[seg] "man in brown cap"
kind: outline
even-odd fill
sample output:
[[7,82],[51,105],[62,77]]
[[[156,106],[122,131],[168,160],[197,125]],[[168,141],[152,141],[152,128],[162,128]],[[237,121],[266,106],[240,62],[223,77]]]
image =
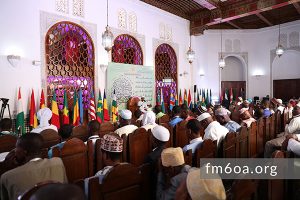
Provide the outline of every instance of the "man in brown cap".
[[180,184],[187,176],[188,171],[191,167],[189,165],[185,165],[185,163],[182,149],[179,147],[175,148],[168,148],[163,150],[161,155],[162,167],[159,172],[158,175],[157,185],[156,198],[157,200],[161,200],[174,199],[176,191]]

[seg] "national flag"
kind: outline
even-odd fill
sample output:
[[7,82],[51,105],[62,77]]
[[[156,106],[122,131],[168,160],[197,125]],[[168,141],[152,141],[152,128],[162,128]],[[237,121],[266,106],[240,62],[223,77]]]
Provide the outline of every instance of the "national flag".
[[83,124],[83,101],[82,94],[82,90],[80,87],[78,95],[79,113],[80,119],[80,124]]
[[59,129],[60,128],[59,113],[56,97],[56,92],[54,89],[53,94],[53,95],[51,103],[52,116],[51,120],[51,124],[56,126]]
[[198,105],[201,105],[202,101],[202,89],[199,89],[199,98],[198,103],[199,101]]
[[114,89],[112,100],[112,105],[111,109],[112,115],[112,120],[113,122],[117,122],[118,120],[118,109],[116,96],[115,91]]
[[190,90],[189,88],[188,94],[187,103],[188,103],[188,107],[191,109],[192,104],[192,100]]
[[75,90],[73,98],[74,99],[73,108],[73,124],[74,126],[78,126],[80,121],[79,109],[79,105],[77,93]]
[[110,121],[110,118],[108,108],[106,96],[105,89],[104,90],[103,105],[103,115],[104,121]]
[[23,107],[22,103],[21,94],[21,88],[19,88],[18,95],[18,101],[17,110],[16,125],[16,129],[20,131],[21,134],[25,134],[25,130],[24,115]]
[[200,96],[198,88],[197,90],[197,94],[196,105],[198,106],[200,102]]
[[175,100],[174,95],[171,88],[170,93],[170,107],[169,105],[171,112],[172,110],[175,105]]
[[161,101],[162,112],[165,113],[165,106],[164,101],[163,92],[161,88],[161,99],[160,103]]
[[205,89],[202,89],[202,103],[204,103],[206,99],[205,93]]
[[97,107],[97,111],[96,113],[98,122],[101,123],[103,122],[103,104],[101,95],[101,91],[99,89],[99,94]]
[[185,88],[184,90],[184,105],[185,103],[188,107],[188,105],[187,92]]
[[178,99],[178,95],[175,89],[175,105],[178,106],[179,104]]
[[219,100],[221,105],[223,101],[223,92],[221,90],[220,97],[220,99]]
[[31,99],[30,105],[29,118],[30,126],[34,128],[38,127],[37,126],[37,121],[36,110],[35,103],[34,92],[32,88]]
[[90,103],[88,112],[89,114],[89,119],[92,120],[96,120],[96,114],[95,101],[93,89],[90,94]]
[[209,99],[210,103],[212,103],[212,93],[210,88],[210,92]]
[[156,105],[161,105],[161,100],[160,91],[162,89],[159,89],[158,91],[157,89],[156,101]]
[[181,91],[181,90],[180,88],[179,97],[179,105],[181,106],[183,103]]
[[233,100],[233,92],[231,87],[230,90],[230,104]]
[[40,109],[44,108],[45,106],[45,99],[43,90],[43,88],[41,92],[40,103]]
[[228,92],[228,91],[225,87],[224,95],[224,99],[227,100],[229,100],[228,95],[229,97]]
[[209,93],[207,88],[206,92],[206,96],[205,103],[207,106],[210,102]]
[[63,113],[63,124],[69,124],[70,122],[69,117],[68,102],[67,92],[68,91],[64,90],[64,98]]

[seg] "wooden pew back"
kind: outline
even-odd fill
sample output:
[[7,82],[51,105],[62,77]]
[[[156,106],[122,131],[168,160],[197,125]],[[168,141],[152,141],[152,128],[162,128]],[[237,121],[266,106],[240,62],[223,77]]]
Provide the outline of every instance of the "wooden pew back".
[[128,156],[128,161],[132,164],[136,166],[142,165],[146,157],[151,151],[152,150],[151,145],[149,133],[143,128],[137,128],[136,131],[128,135],[128,142],[129,140],[128,151],[129,155]]
[[213,141],[209,139],[205,140],[204,140],[201,145],[200,148],[197,149],[195,153],[196,157],[197,167],[200,167],[200,159],[203,158],[213,158],[217,157],[217,145],[216,141]]
[[74,127],[72,132],[72,136],[70,137],[75,138],[81,139],[83,142],[87,141],[88,137],[89,137],[88,133],[88,129],[86,125],[80,125],[75,127]]
[[88,177],[88,161],[87,148],[83,141],[77,138],[72,138],[66,142],[61,150],[58,149],[58,147],[53,148],[53,157],[61,157],[65,167],[67,176],[70,183],[74,182],[75,180],[82,179]]
[[141,199],[143,188],[143,182],[142,175],[139,171],[137,167],[135,167],[131,164],[125,163],[121,163],[110,170],[106,175],[103,180],[102,184],[99,184],[99,180],[98,177],[93,178],[89,179],[89,192],[90,200],[107,200],[120,199],[121,196],[123,200],[137,200]]
[[238,140],[238,133],[233,132],[229,132],[231,133],[228,133],[223,141],[223,157],[226,158],[238,158],[239,154],[239,144],[237,140]]
[[248,142],[249,144],[249,138],[248,131],[246,127],[243,127],[240,129],[238,142],[239,148],[239,158],[247,158],[249,154],[249,147]]
[[47,129],[43,130],[40,134],[43,138],[44,143],[43,144],[43,148],[49,148],[57,144],[61,141],[61,137],[58,134],[58,132],[52,129]]
[[15,148],[17,140],[17,137],[10,135],[3,135],[5,136],[0,136],[0,153],[5,152],[9,152],[13,149]]
[[188,140],[188,136],[187,131],[191,131],[186,128],[187,121],[184,120],[182,121],[175,126],[175,138],[174,138],[175,140],[174,147],[179,147],[183,148],[185,145],[189,143]]

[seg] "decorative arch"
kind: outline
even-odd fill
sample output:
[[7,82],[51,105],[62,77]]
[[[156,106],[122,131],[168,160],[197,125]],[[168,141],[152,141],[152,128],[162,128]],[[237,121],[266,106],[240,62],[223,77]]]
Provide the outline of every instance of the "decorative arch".
[[128,34],[122,34],[118,36],[117,36],[114,41],[114,45],[112,49],[112,62],[129,64],[142,65],[143,65],[143,52],[141,47],[138,41],[132,36]]
[[169,102],[170,100],[170,96],[171,92],[173,93],[178,90],[177,89],[178,82],[177,77],[177,58],[176,54],[174,50],[169,44],[163,43],[158,46],[155,52],[155,72],[156,90],[156,94],[158,94],[162,89],[164,100],[164,102]]
[[[292,66],[288,65],[282,63],[290,63],[289,58],[286,58],[286,56],[292,56],[293,53],[297,58],[300,54],[300,46],[298,45],[299,46],[288,47],[290,48],[285,48],[285,51],[283,55],[279,58],[278,57],[276,54],[276,49],[271,50],[270,53],[270,93],[272,97],[274,96],[273,89],[273,80],[274,80],[279,77],[275,74],[279,72],[277,71],[283,72],[279,75],[283,75],[281,77],[284,79],[300,78],[294,75],[297,75],[297,73],[290,74],[286,74],[291,70],[288,69]],[[282,64],[284,67],[284,71],[276,69],[276,67],[279,67],[278,64]],[[295,67],[295,63],[294,66],[292,67]]]
[[68,21],[61,21],[50,27],[45,37],[45,56],[47,84],[47,101],[49,107],[54,90],[56,94],[58,104],[60,111],[63,107],[63,102],[64,90],[67,90],[68,103],[69,108],[73,108],[73,102],[74,92],[79,90],[81,87],[83,103],[85,109],[89,108],[90,92],[94,90],[95,57],[94,46],[92,39],[87,31],[79,25]]
[[[244,75],[245,86],[243,92],[243,96],[246,98],[248,98],[249,91],[248,80],[248,54],[247,52],[237,53],[225,53],[223,52],[222,54],[226,63],[226,58],[231,57],[237,58],[242,64],[243,71]],[[219,87],[222,95],[223,93],[224,95],[224,91],[222,89],[222,84],[221,86],[222,78],[222,71],[220,68],[219,73],[219,77],[220,83]],[[219,53],[219,60],[221,57],[221,53]],[[226,66],[225,67],[226,69]]]

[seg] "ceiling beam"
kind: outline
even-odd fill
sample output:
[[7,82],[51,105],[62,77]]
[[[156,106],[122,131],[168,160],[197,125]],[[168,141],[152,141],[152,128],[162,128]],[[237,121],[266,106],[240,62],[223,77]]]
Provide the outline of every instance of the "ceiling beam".
[[218,7],[217,3],[211,0],[192,0],[194,1],[200,5],[201,6],[210,10],[216,9]]
[[143,2],[149,4],[158,8],[164,10],[173,14],[179,16],[188,20],[190,20],[190,16],[179,10],[166,5],[165,4],[160,2],[161,1],[153,0],[140,0]]
[[293,5],[299,14],[300,14],[300,5],[299,4],[295,2],[294,4],[293,2]]
[[273,24],[261,14],[260,13],[256,13],[256,16],[266,23],[268,26],[273,26]]
[[231,21],[227,21],[227,23],[237,29],[242,29],[242,28]]
[[252,15],[266,11],[282,7],[300,2],[300,0],[267,0],[269,1],[263,0],[250,0],[243,4],[233,4],[223,7],[221,11],[220,7],[210,11],[208,10],[202,11],[195,14],[191,17],[191,26],[190,30],[192,34],[199,34],[198,30],[202,30],[212,25],[220,23],[218,19],[222,18],[221,22],[225,22],[244,17]]

